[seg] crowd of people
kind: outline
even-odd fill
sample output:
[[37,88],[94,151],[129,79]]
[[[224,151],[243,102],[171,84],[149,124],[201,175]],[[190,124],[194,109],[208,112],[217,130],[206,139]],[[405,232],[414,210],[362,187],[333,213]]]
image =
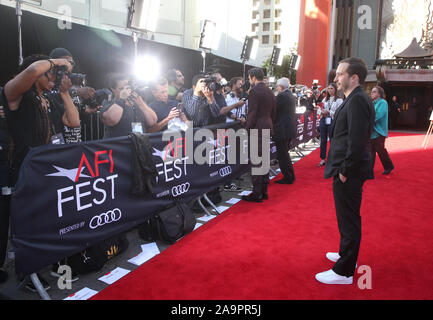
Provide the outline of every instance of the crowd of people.
[[[200,127],[214,124],[238,121],[246,127],[247,123],[249,83],[241,77],[234,77],[228,84],[220,73],[206,74],[199,74],[194,77],[190,89],[185,88],[184,76],[180,70],[169,70],[165,77],[159,77],[150,83],[147,91],[136,87],[128,74],[110,74],[107,80],[107,89],[99,90],[89,87],[72,83],[71,76],[75,65],[74,56],[65,48],[56,48],[48,55],[33,55],[25,59],[12,79],[5,84],[4,88],[0,88],[1,150],[2,193],[1,198],[0,267],[5,263],[9,227],[9,203],[13,188],[17,182],[23,161],[31,148],[51,144],[67,144],[89,140],[83,132],[83,124],[89,123],[90,115],[98,113],[104,129],[103,139],[127,136],[132,133],[152,133],[187,126]],[[231,182],[223,187],[228,191],[240,191],[243,189]],[[7,279],[6,270],[0,268],[0,283]],[[36,291],[31,282],[25,287],[32,291]],[[44,287],[48,289],[48,283],[41,278]]]
[[[340,78],[343,76],[337,72],[336,83],[331,83],[325,90],[308,89],[301,96],[294,92],[288,78],[277,79],[275,92],[269,88],[263,69],[254,67],[248,73],[248,80],[238,75],[227,82],[220,73],[198,74],[192,80],[191,88],[187,89],[181,70],[169,70],[165,77],[159,77],[150,84],[146,94],[134,86],[127,74],[111,74],[107,82],[109,88],[101,93],[102,102],[96,90],[85,86],[74,86],[67,74],[71,73],[75,64],[72,54],[64,48],[54,49],[49,56],[35,55],[26,58],[14,77],[0,90],[1,186],[0,267],[4,264],[8,239],[9,200],[12,188],[17,183],[19,171],[24,159],[31,148],[48,144],[64,144],[82,141],[82,124],[89,120],[88,115],[99,113],[104,127],[104,138],[128,136],[129,134],[161,132],[173,128],[195,127],[237,121],[247,130],[259,129],[259,152],[264,130],[269,130],[277,147],[277,159],[284,177],[276,183],[290,185],[296,181],[294,169],[289,151],[292,140],[297,138],[296,107],[305,106],[308,111],[317,111],[320,115],[320,167],[326,165],[325,174],[328,178],[341,176],[341,182],[349,177],[358,198],[364,179],[351,179],[352,173],[359,169],[352,168],[354,164],[338,158],[343,154],[337,154],[332,145],[347,145],[347,128],[337,125],[341,120],[343,107],[355,99],[347,89],[345,93]],[[348,120],[344,124],[362,131],[362,140],[368,131],[368,179],[373,179],[374,157],[378,153],[385,170],[384,174],[389,174],[395,168],[385,148],[385,140],[388,136],[388,107],[383,89],[375,86],[369,102],[376,117],[363,128]],[[249,202],[262,202],[268,199],[269,173],[263,175],[252,175],[252,193],[242,199]],[[343,246],[338,255],[347,258],[347,266],[335,268],[335,273],[347,277],[353,274],[351,270],[356,263],[357,252],[350,252],[350,258],[346,257],[348,251]],[[241,191],[243,189],[232,180],[224,186],[225,191]],[[0,283],[7,280],[6,270],[0,268]],[[358,77],[358,86],[352,84],[359,91],[362,76],[347,70]],[[328,140],[337,142],[331,144],[331,149],[327,159]],[[99,102],[89,107],[85,102],[90,100]],[[31,283],[26,287],[35,291]],[[357,239],[358,235],[349,241],[351,243]],[[341,167],[341,160],[346,166]],[[339,136],[339,131],[345,138]]]

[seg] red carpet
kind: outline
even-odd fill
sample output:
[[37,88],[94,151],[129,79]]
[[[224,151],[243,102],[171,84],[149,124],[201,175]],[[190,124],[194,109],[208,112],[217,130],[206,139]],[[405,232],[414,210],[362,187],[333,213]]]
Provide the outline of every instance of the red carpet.
[[368,265],[372,271],[372,290],[361,290],[358,286],[359,274],[355,274],[353,286],[331,286],[318,283],[314,277],[316,273],[330,269],[334,265],[324,257],[327,251],[338,251],[339,239],[332,193],[331,180],[323,180],[323,169],[316,167],[320,160],[318,150],[295,165],[297,180],[293,186],[282,186],[272,183],[269,190],[270,200],[262,204],[239,203],[138,269],[97,295],[94,299],[203,300],[239,300],[338,299],[362,300],[375,299],[433,299],[433,145],[426,151],[420,149],[424,135],[393,134],[387,141],[387,147],[396,168],[388,178],[382,175],[383,169],[378,159],[376,163],[375,180],[366,182],[362,209],[363,233],[358,265]]

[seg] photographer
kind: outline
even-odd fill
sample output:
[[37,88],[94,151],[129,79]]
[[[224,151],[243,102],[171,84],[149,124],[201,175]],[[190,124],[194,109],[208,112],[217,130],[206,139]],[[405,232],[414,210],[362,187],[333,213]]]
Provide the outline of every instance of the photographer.
[[[245,125],[246,121],[246,98],[241,99],[243,96],[243,90],[242,86],[243,84],[243,80],[241,77],[237,77],[230,80],[230,88],[231,92],[227,95],[226,100],[226,105],[233,109],[229,111],[226,117],[226,123],[236,121],[240,121],[243,126]],[[239,192],[244,189],[240,187],[235,183],[230,181],[224,185],[224,191],[233,192]]]
[[217,118],[220,116],[221,109],[214,97],[214,91],[208,86],[215,81],[204,75],[200,74],[193,77],[193,88],[185,91],[183,95],[183,99],[184,111],[187,118],[193,122],[194,127],[201,127],[209,125]]
[[224,88],[227,84],[226,78],[225,80],[220,73],[213,73],[210,78],[214,82],[210,86],[214,92],[214,96],[220,108],[220,115],[214,123],[227,123],[227,117],[234,109],[239,107],[240,104],[231,104],[229,105],[226,101],[226,96],[224,93]]
[[181,102],[183,97],[183,92],[185,91],[184,84],[184,77],[181,71],[180,71],[176,69],[172,69],[167,72],[167,78],[169,82],[168,91],[168,93],[169,99],[174,100]]
[[146,133],[148,128],[153,127],[157,121],[157,116],[155,113],[132,88],[126,76],[118,75],[112,75],[109,81],[110,89],[113,93],[114,99],[104,101],[102,111],[102,120],[105,126],[106,125],[104,139],[125,136],[129,135],[131,133]]
[[[85,84],[85,75],[81,74],[73,74],[69,76],[72,82],[72,86],[69,91],[75,107],[79,110],[82,127],[76,128],[70,128],[66,127],[64,128],[65,134],[65,143],[72,143],[81,142],[83,137],[86,140],[88,140],[93,137],[84,137],[82,133],[86,131],[85,127],[90,126],[90,122],[94,120],[90,116],[95,113],[100,109],[100,106],[88,106],[85,102],[94,98],[96,90],[92,88],[84,86]],[[76,65],[72,55],[67,49],[61,48],[57,48],[51,51],[50,56],[51,59],[66,59],[71,64],[73,69]],[[48,97],[52,103],[57,104],[58,108],[63,108],[63,103],[57,87],[48,94]]]
[[243,80],[241,77],[236,77],[231,79],[230,83],[231,87],[231,93],[227,94],[226,102],[228,106],[233,106],[235,109],[229,112],[227,116],[227,122],[240,121],[242,125],[245,125],[246,121],[247,98],[244,96],[243,85],[242,86]]
[[312,90],[311,89],[307,89],[304,94],[301,98],[300,101],[300,105],[307,108],[307,111],[314,111],[316,108],[316,101],[315,96]]
[[179,117],[184,123],[188,122],[185,116],[178,107],[179,103],[176,101],[169,99],[168,88],[168,83],[165,78],[161,78],[151,84],[150,88],[153,96],[155,100],[148,105],[154,110],[157,116],[157,122],[154,126],[150,127],[148,131],[151,133],[164,131],[168,129],[168,125],[170,121],[174,119]]
[[52,105],[45,95],[54,87],[58,68],[63,68],[69,73],[72,69],[71,63],[64,59],[50,59],[46,56],[40,55],[34,55],[25,59],[23,63],[19,68],[17,76],[6,84],[3,93],[8,126],[11,135],[14,143],[14,149],[12,155],[12,183],[17,182],[18,172],[25,157],[30,148],[48,144],[64,144],[64,126],[71,128],[76,128],[80,126],[79,114],[72,101],[69,91],[72,84],[67,76],[63,77],[59,91],[65,109],[60,109],[56,105]]
[[[79,114],[72,101],[69,91],[72,84],[69,78],[65,75],[58,81],[59,69],[69,73],[72,69],[71,63],[64,59],[50,59],[46,56],[40,55],[32,55],[24,60],[18,71],[18,75],[7,83],[1,95],[1,99],[5,109],[8,128],[13,142],[11,170],[11,186],[16,184],[21,166],[30,148],[48,144],[61,144],[65,142],[64,135],[64,127],[75,128],[80,126]],[[56,104],[52,104],[46,95],[54,87],[56,82],[60,83],[59,92],[64,108],[59,108]],[[30,281],[25,287],[31,291],[36,292],[35,288]],[[50,288],[49,284],[39,276],[41,282],[46,290]]]

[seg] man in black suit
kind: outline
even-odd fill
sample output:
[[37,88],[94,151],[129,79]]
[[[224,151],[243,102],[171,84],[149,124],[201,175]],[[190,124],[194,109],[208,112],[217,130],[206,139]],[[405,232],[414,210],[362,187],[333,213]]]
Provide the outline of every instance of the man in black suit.
[[279,184],[292,184],[295,180],[295,175],[293,166],[289,152],[291,140],[296,138],[297,134],[296,127],[296,100],[292,93],[289,90],[290,86],[290,82],[288,78],[283,78],[277,81],[277,87],[278,95],[276,99],[276,116],[274,124],[274,133],[273,140],[275,141],[277,149],[277,157],[281,171],[284,177],[284,178],[275,182]]
[[[268,130],[271,136],[273,135],[273,120],[275,117],[275,96],[271,90],[267,86],[264,82],[264,71],[260,68],[254,68],[249,71],[249,80],[253,88],[251,90],[249,94],[249,104],[246,128],[250,134],[252,129],[258,129],[258,156],[261,157],[262,143],[269,143],[269,141],[263,141],[263,136],[265,131]],[[268,200],[267,188],[269,183],[269,168],[267,168],[268,173],[264,175],[252,175],[253,191],[249,196],[244,196],[241,198],[245,201],[254,202],[262,202],[263,199]],[[252,166],[257,168],[261,166]]]
[[352,284],[359,252],[361,237],[361,220],[360,211],[362,199],[363,185],[369,175],[371,169],[370,148],[370,139],[374,125],[375,113],[373,104],[361,86],[365,81],[367,74],[367,68],[363,59],[349,58],[340,62],[336,74],[335,82],[337,83],[338,89],[345,93],[346,99],[335,115],[333,128],[331,130],[331,145],[327,163],[325,169],[325,179],[334,178],[333,189],[339,231],[341,236],[339,252],[335,253],[330,252],[326,254],[327,258],[335,263],[333,269],[316,275],[318,281],[327,284]]

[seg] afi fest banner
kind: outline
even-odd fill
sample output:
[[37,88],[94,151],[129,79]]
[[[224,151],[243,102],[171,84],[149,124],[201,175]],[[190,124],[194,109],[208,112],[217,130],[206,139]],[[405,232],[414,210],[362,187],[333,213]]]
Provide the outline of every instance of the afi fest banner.
[[[133,145],[129,137],[76,144],[43,146],[31,150],[24,161],[11,203],[11,226],[12,240],[16,258],[15,263],[17,272],[21,274],[31,274],[62,259],[80,252],[92,245],[142,224],[154,214],[163,210],[175,200],[189,202],[235,178],[240,176],[250,169],[249,158],[258,160],[254,153],[254,139],[251,140],[252,147],[248,149],[248,137],[241,134],[239,122],[230,124],[210,127],[205,129],[183,132],[151,134],[149,138],[152,146],[152,158],[158,172],[156,184],[152,193],[142,197],[131,195],[131,175],[136,174],[132,168]],[[271,141],[268,152],[269,156],[265,162],[276,157],[276,147]]]

